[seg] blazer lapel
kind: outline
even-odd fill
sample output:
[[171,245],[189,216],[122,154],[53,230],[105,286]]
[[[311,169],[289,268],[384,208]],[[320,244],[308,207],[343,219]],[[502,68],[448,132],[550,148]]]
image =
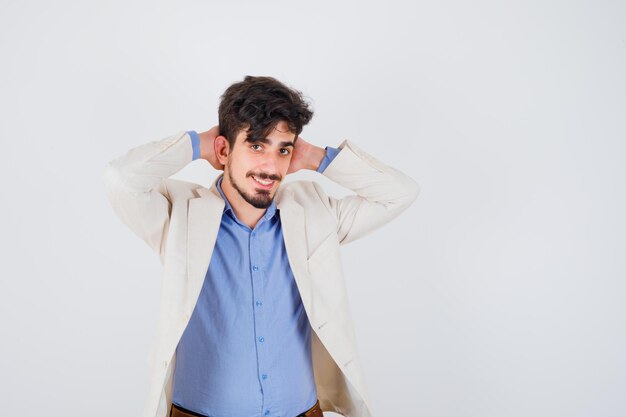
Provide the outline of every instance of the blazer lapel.
[[221,219],[225,203],[216,187],[216,180],[209,189],[202,187],[195,190],[199,196],[188,201],[187,246],[188,293],[191,312],[200,292],[209,266],[212,253],[221,223]]
[[311,289],[308,280],[306,231],[303,207],[287,195],[282,194],[277,200],[277,206],[281,220],[284,242],[289,262],[304,305],[306,310],[310,312]]

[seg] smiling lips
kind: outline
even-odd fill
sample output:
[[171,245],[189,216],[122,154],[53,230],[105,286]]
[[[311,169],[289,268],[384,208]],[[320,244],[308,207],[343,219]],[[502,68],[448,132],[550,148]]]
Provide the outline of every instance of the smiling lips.
[[268,190],[272,188],[275,182],[274,180],[267,180],[261,179],[253,175],[251,177],[260,188]]

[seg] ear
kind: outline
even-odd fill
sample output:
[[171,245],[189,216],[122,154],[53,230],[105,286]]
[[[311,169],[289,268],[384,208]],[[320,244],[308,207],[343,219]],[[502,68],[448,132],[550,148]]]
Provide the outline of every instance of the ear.
[[214,151],[217,158],[220,163],[225,166],[227,163],[230,149],[228,140],[224,136],[220,135],[215,138],[214,143]]

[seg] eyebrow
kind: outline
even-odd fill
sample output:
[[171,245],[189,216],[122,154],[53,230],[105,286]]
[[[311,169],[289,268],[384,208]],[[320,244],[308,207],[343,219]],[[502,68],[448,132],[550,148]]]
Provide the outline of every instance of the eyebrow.
[[[269,144],[272,142],[267,138],[257,138],[247,137],[244,142],[251,142],[249,143],[259,142],[267,144]],[[285,142],[280,142],[279,145],[281,147],[289,147],[287,146],[295,147],[295,146],[294,142],[290,141],[283,141]]]

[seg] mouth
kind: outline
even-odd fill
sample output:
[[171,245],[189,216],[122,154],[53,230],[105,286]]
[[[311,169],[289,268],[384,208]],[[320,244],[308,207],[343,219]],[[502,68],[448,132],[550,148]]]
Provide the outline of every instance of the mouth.
[[271,189],[274,185],[276,181],[275,180],[263,179],[257,177],[253,175],[251,175],[251,177],[255,184],[260,188],[267,190]]

